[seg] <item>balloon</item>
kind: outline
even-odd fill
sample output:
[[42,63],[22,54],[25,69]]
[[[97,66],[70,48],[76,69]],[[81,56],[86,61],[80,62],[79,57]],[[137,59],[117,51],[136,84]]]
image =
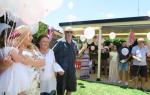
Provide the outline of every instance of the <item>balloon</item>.
[[11,28],[8,24],[2,23],[0,23],[0,34],[1,36],[1,32],[6,29]]
[[2,8],[0,8],[0,17],[4,15],[5,15],[5,10]]
[[9,11],[17,16],[21,19],[27,24],[31,25],[36,23],[38,22],[52,11],[53,11],[59,8],[62,4],[63,0],[43,0],[45,1],[41,0],[0,0],[0,6],[5,9]]
[[95,30],[91,27],[87,27],[84,31],[84,36],[88,39],[92,39],[93,38],[95,34]]
[[148,32],[147,35],[147,39],[150,40],[150,32]]
[[111,39],[115,39],[116,35],[114,32],[111,32],[109,35],[110,40]]
[[3,10],[9,11],[13,13],[17,11],[17,8],[20,6],[18,6],[20,1],[24,1],[22,0],[0,0],[0,4],[1,8],[5,9]]
[[48,11],[53,11],[59,9],[63,3],[63,0],[43,0],[45,1],[41,0],[43,3],[44,1],[45,9]]
[[53,37],[54,31],[58,31],[52,27],[49,27],[47,36],[48,36],[51,41]]
[[39,23],[34,24],[29,26],[32,33],[32,34],[36,34],[38,32],[39,28]]
[[75,21],[77,17],[75,15],[71,14],[70,14],[67,16],[69,22],[70,21]]
[[84,42],[85,42],[86,39],[84,35],[81,35],[80,38],[81,41]]
[[74,4],[71,0],[68,4],[68,8],[71,9],[75,8],[74,7]]
[[44,2],[42,1],[41,3],[41,0],[19,0],[23,2],[20,2],[19,7],[19,8],[16,14],[27,24],[31,25],[36,23],[40,21],[46,14],[47,16],[47,12],[45,11]]
[[121,52],[125,57],[129,52],[129,50],[127,48],[123,48],[121,51]]
[[148,16],[150,17],[150,9],[148,12]]

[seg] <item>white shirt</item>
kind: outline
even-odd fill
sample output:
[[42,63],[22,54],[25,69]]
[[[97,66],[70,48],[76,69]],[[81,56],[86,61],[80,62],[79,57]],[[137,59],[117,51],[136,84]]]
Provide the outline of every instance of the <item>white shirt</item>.
[[40,85],[41,93],[44,92],[50,93],[52,90],[56,90],[56,78],[53,66],[54,63],[55,65],[55,59],[54,52],[50,49],[46,55],[45,56],[45,65],[41,71],[40,72]]
[[132,50],[132,54],[134,55],[142,60],[142,62],[139,61],[135,59],[133,61],[133,65],[138,65],[143,66],[147,65],[146,59],[146,55],[148,52],[148,48],[149,47],[145,46],[141,48],[137,46],[134,46]]

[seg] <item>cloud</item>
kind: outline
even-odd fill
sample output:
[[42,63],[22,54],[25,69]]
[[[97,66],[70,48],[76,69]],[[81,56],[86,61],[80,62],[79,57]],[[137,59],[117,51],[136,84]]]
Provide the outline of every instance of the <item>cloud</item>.
[[71,14],[70,13],[67,17],[68,21],[75,21],[77,18],[75,15]]
[[74,7],[74,4],[71,0],[68,4],[68,8],[71,9],[75,8]]
[[150,9],[147,13],[147,14],[150,18]]
[[105,14],[106,18],[114,18],[116,15],[112,13],[109,13]]

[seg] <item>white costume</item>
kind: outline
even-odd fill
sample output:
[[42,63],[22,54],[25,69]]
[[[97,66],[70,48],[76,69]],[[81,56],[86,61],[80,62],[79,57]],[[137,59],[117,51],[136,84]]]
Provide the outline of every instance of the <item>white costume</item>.
[[42,69],[40,73],[40,85],[41,93],[45,92],[48,93],[52,93],[50,92],[54,90],[55,92],[56,90],[56,79],[55,72],[60,72],[60,71],[64,72],[62,68],[55,62],[55,58],[53,50],[50,49],[46,55],[45,53],[45,65]]
[[[3,95],[5,91],[5,94],[8,95],[18,95],[18,93],[25,91],[28,89],[29,89],[30,80],[29,77],[27,70],[27,69],[26,65],[25,65],[21,63],[15,63],[13,64],[0,75],[0,95]],[[13,50],[14,50],[18,53],[19,52],[18,49],[17,49],[13,47],[4,47],[2,51],[1,52],[1,58],[3,55],[3,59],[5,55],[6,56]]]
[[113,51],[109,53],[111,54],[110,55],[112,58],[110,62],[109,69],[109,81],[112,82],[117,82],[119,78],[118,71],[118,54],[115,50],[115,52]]
[[[26,92],[27,95],[40,95],[40,91],[38,90],[40,90],[39,85],[40,80],[39,79],[39,71],[40,69],[34,67],[29,65],[27,68],[28,68],[28,73],[30,76],[31,82],[30,87]],[[33,52],[30,50],[27,49],[23,51],[22,54],[22,55],[30,57],[36,59],[43,59],[44,58],[39,51],[33,50]]]

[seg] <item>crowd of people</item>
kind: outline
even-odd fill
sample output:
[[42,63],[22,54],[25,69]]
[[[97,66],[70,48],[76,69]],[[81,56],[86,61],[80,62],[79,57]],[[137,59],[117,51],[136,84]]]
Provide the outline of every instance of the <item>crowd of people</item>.
[[[0,29],[0,79],[0,95],[64,95],[66,92],[66,95],[70,95],[73,93],[72,92],[76,91],[76,73],[74,63],[76,59],[77,50],[77,46],[75,42],[72,40],[72,36],[73,32],[72,28],[68,27],[64,29],[64,37],[58,40],[52,50],[49,47],[50,41],[48,36],[46,35],[41,35],[38,39],[38,41],[35,46],[32,42],[33,37],[32,36],[32,32],[28,26],[26,25],[22,25],[18,27],[17,26],[14,30],[12,27],[6,27],[2,29]],[[1,23],[0,25],[2,25],[5,23]]]
[[[58,39],[56,43],[52,49],[49,48],[50,40],[47,35],[40,35],[36,44],[32,43],[32,32],[27,25],[22,25],[18,27],[14,28],[1,22],[0,27],[0,85],[0,95],[64,95],[66,92],[66,95],[71,95],[75,90],[76,92],[77,83],[75,63],[77,55],[82,55],[80,77],[82,79],[87,79],[90,77],[90,73],[96,73],[97,71],[98,49],[97,38],[95,35],[91,43],[85,43],[82,48],[78,50],[76,42],[72,38],[74,30],[70,27],[66,27],[64,30],[64,37]],[[131,45],[129,46],[126,41],[123,41],[120,46],[116,46],[110,42],[109,46],[102,44],[101,51],[101,70],[103,71],[105,78],[108,78],[108,81],[111,82],[122,84],[127,86],[129,81],[128,76],[129,72],[131,73],[132,79],[135,83],[135,88],[144,88],[145,80],[147,77],[147,63],[146,59],[150,56],[147,45],[145,43],[143,38],[137,39],[137,44]]]
[[[129,79],[130,80],[132,80],[134,82],[134,86],[135,88],[139,88],[143,89],[146,87],[144,86],[147,76],[147,66],[148,68],[147,58],[150,57],[149,54],[148,48],[146,44],[145,43],[144,38],[138,38],[136,42],[136,44],[132,45],[129,46],[127,42],[125,41],[122,42],[121,46],[115,47],[117,46],[113,45],[110,52],[105,52],[108,53],[109,53],[109,57],[107,57],[107,62],[109,67],[109,71],[108,80],[110,82],[117,82],[122,85],[128,86]],[[131,78],[132,79],[127,78],[130,76]],[[100,64],[102,65],[105,64],[105,63]]]
[[[128,86],[129,81],[133,81],[134,83],[134,87],[144,89],[145,87],[144,85],[147,78],[148,67],[148,63],[147,61],[148,57],[150,57],[148,48],[145,41],[144,42],[144,38],[139,38],[131,45],[127,45],[129,44],[125,41],[122,41],[120,45],[116,45],[112,43],[109,43],[109,45],[105,45],[103,42],[101,49],[101,74],[104,75],[105,79],[112,83],[117,83],[121,85]],[[90,62],[94,60],[94,59],[98,60],[96,54],[94,58],[90,58],[90,48],[88,45],[88,43],[85,43],[82,47],[79,53],[82,52],[81,62],[80,77],[82,79],[89,79],[91,71],[96,69],[90,68],[91,67],[95,66],[94,68],[97,68],[96,65]],[[98,50],[94,49],[98,52]],[[97,65],[97,62],[96,63]],[[86,77],[87,76],[89,77]]]

